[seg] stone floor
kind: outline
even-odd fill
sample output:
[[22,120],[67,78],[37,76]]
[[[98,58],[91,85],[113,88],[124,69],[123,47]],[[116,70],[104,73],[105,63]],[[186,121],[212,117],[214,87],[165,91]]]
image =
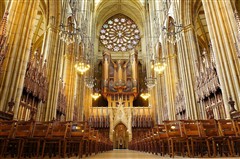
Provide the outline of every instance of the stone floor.
[[[163,157],[147,153],[140,152],[128,150],[115,150],[111,151],[95,155],[86,158],[93,159],[156,159],[167,158],[171,158],[166,156],[164,157]],[[230,159],[237,158],[239,159],[239,157],[221,157],[221,159]],[[183,157],[177,156],[174,157],[177,158],[183,158]],[[206,158],[202,158],[200,159],[204,159]],[[185,157],[185,158],[189,158],[187,157]],[[196,159],[196,158],[197,157],[193,158]],[[215,157],[214,159],[216,159]]]
[[[115,150],[107,152],[96,154],[98,155],[93,155],[89,157],[83,157],[83,159],[164,159],[170,159],[170,157],[168,156],[163,157],[159,155],[155,155],[147,153],[140,152],[128,150],[124,149],[125,150],[119,150],[115,149]],[[218,158],[219,157],[213,159],[240,159],[240,157],[222,157]],[[64,159],[59,157],[58,156],[49,158],[47,155],[44,159]],[[175,156],[174,158],[184,158],[189,159],[188,157]],[[78,157],[71,157],[69,158],[65,158],[68,159],[78,159]],[[11,159],[13,158],[8,157],[4,159]],[[202,159],[208,159],[206,158],[199,158]],[[197,157],[193,158],[196,159],[197,159]],[[28,159],[30,158],[25,158]],[[31,159],[33,159],[32,157]]]

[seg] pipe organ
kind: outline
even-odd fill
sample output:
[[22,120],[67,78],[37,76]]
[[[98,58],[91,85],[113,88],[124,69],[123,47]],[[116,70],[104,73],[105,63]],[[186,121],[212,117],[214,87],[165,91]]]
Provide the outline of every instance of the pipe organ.
[[138,61],[137,52],[134,52],[130,54],[130,58],[127,60],[113,60],[108,52],[104,52],[103,55],[103,86],[103,95],[108,101],[108,106],[111,107],[115,107],[117,104],[119,99],[122,99],[125,104],[126,107],[132,107],[134,98],[138,95],[138,86],[137,67],[138,67],[137,63]]

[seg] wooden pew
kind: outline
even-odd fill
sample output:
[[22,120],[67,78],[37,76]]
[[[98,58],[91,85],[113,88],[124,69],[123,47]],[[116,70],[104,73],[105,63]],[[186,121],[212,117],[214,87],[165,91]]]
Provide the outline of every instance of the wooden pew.
[[185,156],[186,151],[187,153],[187,155],[190,156],[190,151],[188,147],[189,147],[187,140],[187,138],[184,134],[182,128],[181,121],[164,121],[165,127],[167,133],[168,139],[168,147],[169,155],[172,157],[174,157],[175,153],[177,153],[177,152],[181,154],[181,156]]
[[20,156],[25,155],[23,156],[35,157],[39,157],[40,146],[42,146],[44,138],[46,137],[48,132],[49,132],[49,127],[50,127],[52,123],[50,122],[34,122],[33,125],[33,131],[29,137],[27,138],[26,139],[23,145],[22,150],[20,153]]
[[221,135],[219,130],[218,128],[217,121],[213,119],[208,119],[210,120],[200,120],[200,128],[202,135],[202,136],[207,138],[207,143],[209,154],[210,157],[211,153],[213,157],[216,157],[218,152],[219,152],[221,156],[223,151],[230,154],[230,156],[232,156],[232,152],[231,147],[229,140],[229,138]]
[[23,148],[23,146],[27,138],[31,136],[33,127],[33,122],[31,121],[20,121],[16,122],[16,127],[14,129],[12,136],[8,138],[8,139],[5,146],[4,152],[8,153],[6,154],[11,154],[12,157],[20,157],[20,154]]
[[[48,135],[44,138],[43,142],[42,155],[42,159],[48,152],[49,157],[56,156],[56,155],[63,156],[64,156],[64,152],[65,148],[63,145],[65,145],[64,143],[67,135],[67,131],[69,127],[70,122],[62,122],[54,121],[51,125],[48,130]],[[46,154],[46,150],[48,150],[47,152]],[[57,151],[57,155],[56,153]]]
[[0,158],[1,158],[6,150],[6,143],[8,142],[9,138],[11,138],[13,134],[14,129],[16,122],[17,121],[1,121],[0,124]]

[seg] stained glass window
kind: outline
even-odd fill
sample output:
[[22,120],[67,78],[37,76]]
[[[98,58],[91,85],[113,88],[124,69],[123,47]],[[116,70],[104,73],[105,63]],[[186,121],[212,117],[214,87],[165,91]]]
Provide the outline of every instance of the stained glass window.
[[139,43],[140,39],[140,31],[134,21],[128,17],[121,14],[119,14],[112,17],[105,22],[102,27],[100,31],[100,40],[103,45],[109,50],[117,52],[120,51],[124,52],[130,50],[131,50]]

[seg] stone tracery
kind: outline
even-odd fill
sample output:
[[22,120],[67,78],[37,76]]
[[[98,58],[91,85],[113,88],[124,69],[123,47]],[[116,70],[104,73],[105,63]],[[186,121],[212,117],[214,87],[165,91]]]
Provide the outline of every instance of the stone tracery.
[[116,52],[120,51],[124,52],[130,50],[132,50],[138,43],[140,39],[140,32],[135,22],[126,16],[122,14],[118,14],[108,19],[102,27],[100,31],[100,40],[103,45],[109,50]]

